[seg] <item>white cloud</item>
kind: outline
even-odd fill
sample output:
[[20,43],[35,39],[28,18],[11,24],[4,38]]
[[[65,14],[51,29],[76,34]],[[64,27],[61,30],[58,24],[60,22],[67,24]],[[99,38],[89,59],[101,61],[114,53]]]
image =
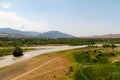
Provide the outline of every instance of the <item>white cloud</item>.
[[0,3],[0,8],[7,9],[7,8],[11,8],[12,4],[10,3],[2,3],[1,5]]
[[45,31],[46,30],[48,25],[44,23],[37,23],[30,21],[23,17],[18,15],[14,12],[0,11],[0,28],[4,28],[7,27],[8,29],[8,27],[19,30],[28,31]]

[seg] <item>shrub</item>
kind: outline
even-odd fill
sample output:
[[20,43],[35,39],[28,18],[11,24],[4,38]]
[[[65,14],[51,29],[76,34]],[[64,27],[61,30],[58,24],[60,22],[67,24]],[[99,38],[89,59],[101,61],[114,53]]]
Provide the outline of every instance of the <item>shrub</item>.
[[113,72],[109,77],[109,79],[107,80],[120,80],[120,73],[118,72]]
[[18,57],[23,55],[23,50],[19,47],[15,47],[14,52],[13,50],[13,55],[14,57]]
[[106,48],[110,47],[110,44],[104,44],[102,45],[105,49]]
[[79,63],[89,63],[90,61],[90,57],[88,53],[86,52],[82,52],[80,53],[76,53],[74,56],[75,61]]
[[74,71],[72,66],[69,66],[69,71],[72,72]]

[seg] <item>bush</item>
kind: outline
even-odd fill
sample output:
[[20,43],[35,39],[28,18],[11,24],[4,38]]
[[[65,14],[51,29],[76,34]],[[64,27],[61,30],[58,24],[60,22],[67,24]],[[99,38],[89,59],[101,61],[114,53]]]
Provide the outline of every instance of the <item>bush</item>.
[[18,57],[23,55],[23,50],[19,47],[15,47],[14,52],[13,50],[13,55],[14,57]]
[[104,44],[102,45],[105,49],[106,48],[110,47],[110,44]]
[[81,63],[89,63],[90,61],[90,55],[86,52],[80,52],[82,53],[78,53],[74,54],[74,58],[76,62]]
[[120,80],[120,73],[118,72],[113,72],[109,77],[109,79],[107,80]]

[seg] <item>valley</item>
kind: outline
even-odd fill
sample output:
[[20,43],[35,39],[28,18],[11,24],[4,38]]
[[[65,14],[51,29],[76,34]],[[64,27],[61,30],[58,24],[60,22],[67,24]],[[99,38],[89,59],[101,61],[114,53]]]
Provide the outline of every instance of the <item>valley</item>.
[[28,60],[22,61],[23,62],[18,62],[9,66],[1,68],[0,71],[3,74],[0,74],[0,76],[1,80],[39,80],[60,80],[102,80],[110,80],[108,79],[114,80],[118,80],[120,79],[119,74],[119,67],[117,66],[120,66],[119,64],[120,60],[119,55],[120,57],[120,47],[115,48],[115,49],[114,53],[113,50],[110,48],[103,48],[102,46],[100,47],[87,47],[79,48],[79,47],[76,49],[67,50],[56,52],[49,53],[34,57]]

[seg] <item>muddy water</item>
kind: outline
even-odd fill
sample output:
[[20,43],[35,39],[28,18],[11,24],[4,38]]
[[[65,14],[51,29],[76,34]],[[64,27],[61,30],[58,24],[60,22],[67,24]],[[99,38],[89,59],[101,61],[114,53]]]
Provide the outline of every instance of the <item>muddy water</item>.
[[39,47],[31,47],[34,48],[38,49],[36,50],[35,50],[27,52],[24,53],[24,56],[20,57],[16,57],[18,58],[12,56],[12,55],[7,56],[3,57],[0,58],[0,68],[3,67],[7,66],[11,64],[19,62],[30,59],[31,58],[37,56],[41,54],[45,54],[46,53],[59,51],[64,50],[78,48],[82,48],[87,46],[41,46]]

